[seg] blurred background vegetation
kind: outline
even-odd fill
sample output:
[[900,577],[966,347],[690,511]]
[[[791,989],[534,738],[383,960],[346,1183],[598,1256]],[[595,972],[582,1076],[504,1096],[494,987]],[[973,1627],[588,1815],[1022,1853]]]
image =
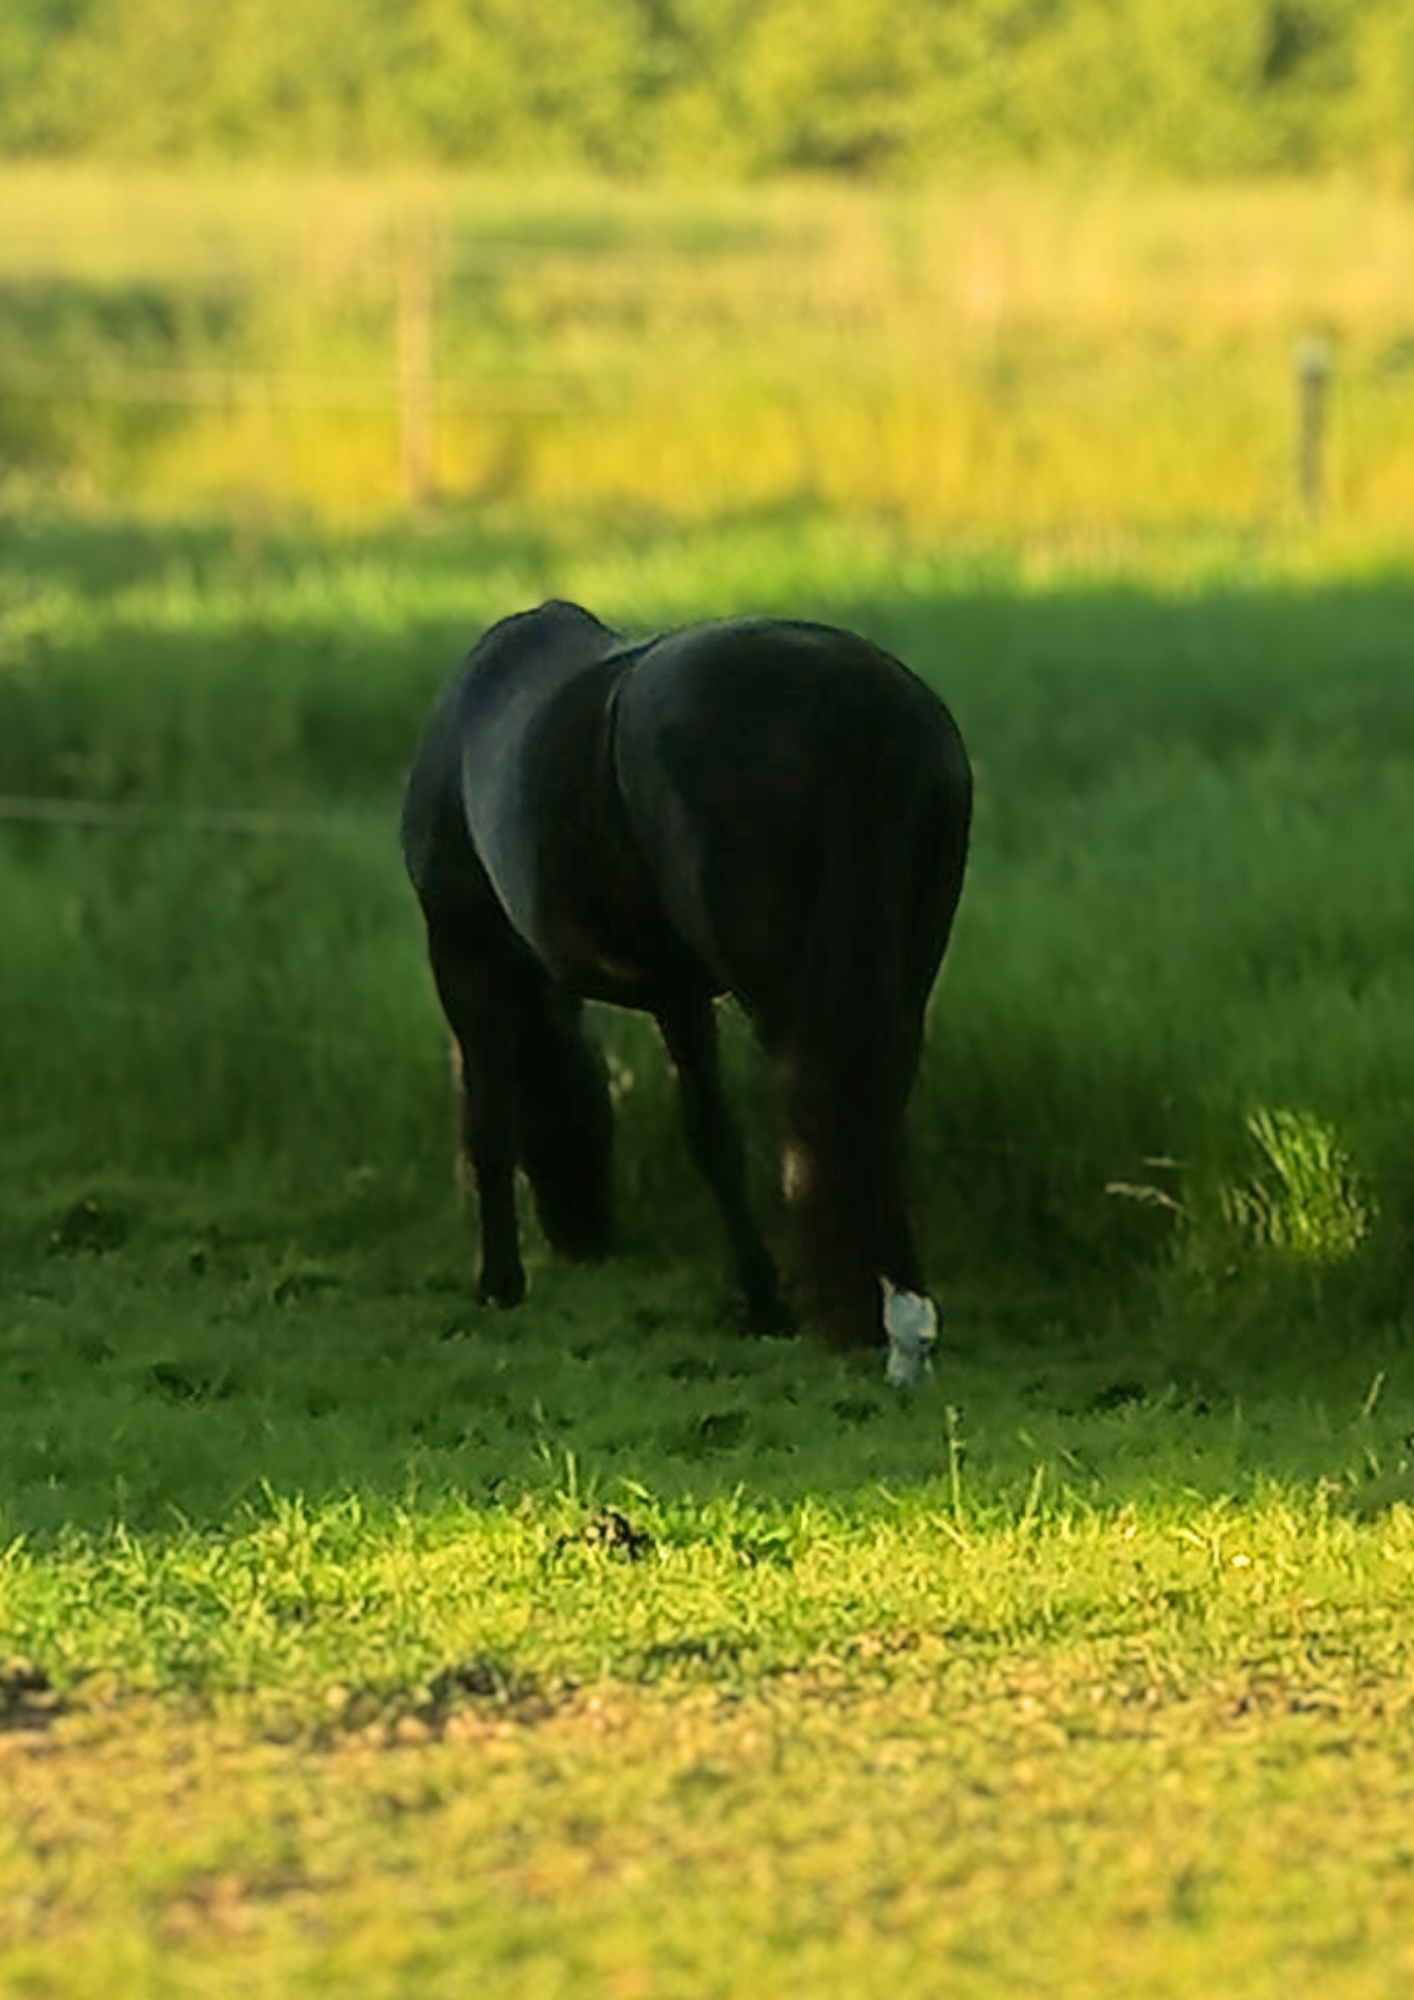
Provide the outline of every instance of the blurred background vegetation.
[[1336,372],[1314,503],[1360,533],[1414,517],[1414,12],[1404,0],[499,0],[237,0],[217,11],[183,0],[10,0],[0,20],[0,463],[8,480],[68,497],[299,503],[351,513],[437,497],[644,507],[690,522],[743,506],[807,502],[866,509],[927,530],[1023,531],[1269,527],[1314,504],[1298,477],[1293,349],[1314,339]]
[[0,27],[0,146],[6,153],[135,161],[250,158],[374,165],[412,160],[477,167],[590,168],[619,175],[925,174],[1009,163],[1115,162],[1196,177],[1353,166],[1406,181],[1414,167],[1414,19],[1405,0],[937,0],[406,0],[230,0],[217,10],[200,0],[8,0]]

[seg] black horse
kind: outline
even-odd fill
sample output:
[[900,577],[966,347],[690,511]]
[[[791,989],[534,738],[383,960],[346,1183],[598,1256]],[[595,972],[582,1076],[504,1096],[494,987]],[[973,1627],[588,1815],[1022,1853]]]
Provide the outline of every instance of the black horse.
[[426,921],[432,972],[459,1054],[464,1158],[480,1199],[482,1300],[512,1307],[525,1295],[513,1193],[517,1163],[525,1169],[548,1241],[570,1258],[596,1259],[609,1248],[612,1114],[604,1062],[580,1022],[586,997],[646,1011],[656,1019],[677,1074],[685,1139],[721,1210],[750,1324],[763,1332],[785,1324],[774,1266],[748,1209],[742,1151],[720,1084],[713,999],[734,995],[780,1075],[787,1132],[783,1170],[810,1312],[836,1346],[880,1342],[885,1298],[924,1290],[902,1190],[902,1122],[920,1051],[925,1005],[946,947],[963,881],[971,808],[971,772],[957,727],[940,701],[899,662],[859,637],[819,625],[750,618],[698,624],[632,643],[577,606],[555,600],[488,629],[441,697],[416,753],[401,817],[403,855]]

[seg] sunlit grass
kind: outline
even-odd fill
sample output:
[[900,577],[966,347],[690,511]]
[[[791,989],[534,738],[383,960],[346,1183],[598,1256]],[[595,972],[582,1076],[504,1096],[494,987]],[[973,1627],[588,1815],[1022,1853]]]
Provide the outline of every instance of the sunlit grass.
[[[792,187],[731,194],[455,182],[103,179],[91,174],[9,170],[0,255],[13,323],[5,343],[13,463],[61,473],[78,492],[314,506],[330,516],[362,515],[400,502],[396,296],[408,213],[430,216],[435,250],[436,487],[444,496],[648,508],[694,523],[732,507],[810,501],[878,511],[929,532],[1272,526],[1296,515],[1294,344],[1313,331],[1329,342],[1335,368],[1325,498],[1327,518],[1370,534],[1414,516],[1414,407],[1407,392],[1414,307],[1414,217],[1407,199],[1330,186],[1158,190],[1107,183],[1016,180],[952,192],[876,194]],[[129,364],[163,370],[158,402],[134,410],[118,400]],[[204,384],[192,405],[161,406],[194,368]],[[62,384],[25,388],[59,364]]]
[[664,1505],[636,1484],[613,1493],[635,1537],[631,1554],[562,1469],[557,1489],[511,1513],[421,1493],[400,1504],[260,1502],[222,1534],[114,1535],[0,1563],[0,1624],[48,1665],[1,1667],[0,1962],[16,1991],[108,2000],[219,1983],[235,1961],[267,1991],[459,1994],[468,1962],[506,1994],[651,1993],[884,1994],[947,1976],[950,1990],[995,1997],[1028,1985],[1081,2000],[1107,1979],[1178,2000],[1220,1969],[1226,1993],[1277,1996],[1296,1967],[1356,1995],[1390,1993],[1411,1918],[1404,1807],[1409,1783],[1411,1516],[1402,1504],[1362,1526],[1325,1495],[1272,1489],[1243,1505],[1183,1495],[1111,1508],[1038,1477],[1005,1498],[945,1476],[903,1495]]
[[1400,1811],[1409,1776],[1406,1713],[1391,1677],[1316,1670],[1291,1628],[1263,1660],[1184,1676],[1144,1644],[1066,1646],[1044,1662],[1024,1651],[1002,1660],[905,1633],[785,1678],[758,1697],[595,1691],[552,1705],[462,1701],[448,1716],[433,1700],[371,1727],[327,1709],[321,1745],[135,1712],[120,1729],[103,1716],[55,1725],[41,1755],[13,1755],[5,1769],[12,1813],[0,1838],[12,1980],[20,1991],[89,1997],[199,1990],[241,1972],[267,1991],[457,1995],[469,1965],[504,1994],[779,1995],[927,1991],[939,1977],[968,1996],[1040,1990],[1081,1999],[1109,1981],[1178,2000],[1220,1972],[1225,1993],[1278,1996],[1294,1975],[1358,1996],[1393,1993],[1411,1916]]

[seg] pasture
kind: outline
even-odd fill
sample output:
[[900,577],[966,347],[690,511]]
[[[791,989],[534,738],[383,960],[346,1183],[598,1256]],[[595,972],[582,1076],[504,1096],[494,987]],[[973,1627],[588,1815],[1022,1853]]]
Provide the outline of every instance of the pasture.
[[[698,534],[499,514],[351,533],[53,516],[5,520],[0,790],[85,798],[94,824],[6,825],[0,1483],[1,1948],[7,1992],[76,1995],[204,1991],[235,1955],[271,1990],[451,1993],[476,1969],[508,1994],[910,1991],[939,1962],[961,1992],[1186,1992],[1220,1966],[1227,1991],[1272,1994],[1296,1972],[1378,1994],[1407,1977],[1411,1525],[1408,1265],[1411,952],[1404,862],[1414,718],[1403,650],[1414,598],[1408,570],[1220,539],[1103,566],[1045,552],[931,553],[867,520],[751,514]],[[728,1323],[715,1220],[683,1161],[656,1050],[633,1020],[605,1019],[620,1102],[623,1259],[590,1274],[552,1266],[530,1233],[531,1300],[518,1316],[477,1311],[450,1177],[445,1055],[393,832],[399,773],[429,693],[480,622],[555,586],[639,630],[725,604],[809,608],[872,632],[937,681],[962,720],[980,773],[974,866],[911,1120],[917,1216],[947,1317],[936,1381],[911,1401],[805,1341],[748,1343]],[[770,1102],[741,1035],[731,1065],[772,1227]]]
[[[925,206],[820,208],[834,290],[785,407],[765,363],[790,351],[739,289],[735,377],[709,342],[671,433],[649,391],[599,426],[441,431],[467,483],[455,505],[390,521],[388,424],[290,415],[286,487],[245,488],[268,412],[148,413],[0,392],[11,457],[0,516],[0,1991],[34,2000],[132,2000],[229,1990],[386,1995],[979,1995],[1394,1994],[1410,1979],[1414,1537],[1409,802],[1414,793],[1414,567],[1387,535],[1408,475],[1402,351],[1405,208],[1326,195],[1302,228],[1283,195],[1206,210],[1178,197],[1079,235],[1011,191],[958,238]],[[959,719],[978,775],[973,862],[909,1120],[915,1215],[945,1322],[934,1382],[900,1399],[876,1363],[736,1330],[712,1208],[684,1159],[660,1053],[641,1021],[602,1015],[618,1108],[620,1257],[592,1272],[557,1266],[525,1217],[530,1300],[510,1316],[474,1305],[470,1241],[451,1180],[447,1056],[395,833],[401,775],[433,691],[486,621],[555,593],[635,633],[732,608],[824,618],[868,633],[935,684]],[[502,294],[485,338],[603,370],[665,330],[624,303],[635,227],[695,258],[743,254],[743,202],[585,201],[567,214],[620,307],[585,312],[584,261]],[[1286,341],[1338,295],[1350,368],[1329,523],[1294,527],[1287,489]],[[890,288],[928,216],[981,288],[943,379],[973,431],[915,394],[924,330]],[[34,307],[5,336],[129,342],[132,272],[86,270],[37,298],[12,225],[2,280]],[[769,1079],[729,1014],[727,1061],[762,1215],[781,1238]],[[1075,330],[1073,401],[1017,387],[1062,320]],[[37,178],[26,211],[56,257],[82,204]],[[838,398],[861,343],[896,371],[887,395]],[[207,321],[152,308],[153,341],[200,344]],[[1152,325],[1182,295],[1194,340],[1164,347]],[[290,336],[327,367],[335,334],[294,314]],[[222,226],[280,241],[246,194]]]

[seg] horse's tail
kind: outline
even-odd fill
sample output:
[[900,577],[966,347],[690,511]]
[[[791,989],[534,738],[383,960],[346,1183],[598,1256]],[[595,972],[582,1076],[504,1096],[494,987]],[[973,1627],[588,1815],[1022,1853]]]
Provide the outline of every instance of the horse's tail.
[[820,839],[818,885],[800,953],[788,1028],[779,1038],[787,1129],[783,1179],[795,1230],[800,1271],[813,1314],[836,1344],[852,1347],[882,1339],[880,1275],[909,1291],[922,1291],[923,1279],[904,1205],[903,1117],[920,1055],[927,1000],[947,945],[962,886],[970,823],[972,780],[960,738],[944,711],[938,731],[925,729],[909,754],[906,781],[880,766],[868,781],[832,798]]

